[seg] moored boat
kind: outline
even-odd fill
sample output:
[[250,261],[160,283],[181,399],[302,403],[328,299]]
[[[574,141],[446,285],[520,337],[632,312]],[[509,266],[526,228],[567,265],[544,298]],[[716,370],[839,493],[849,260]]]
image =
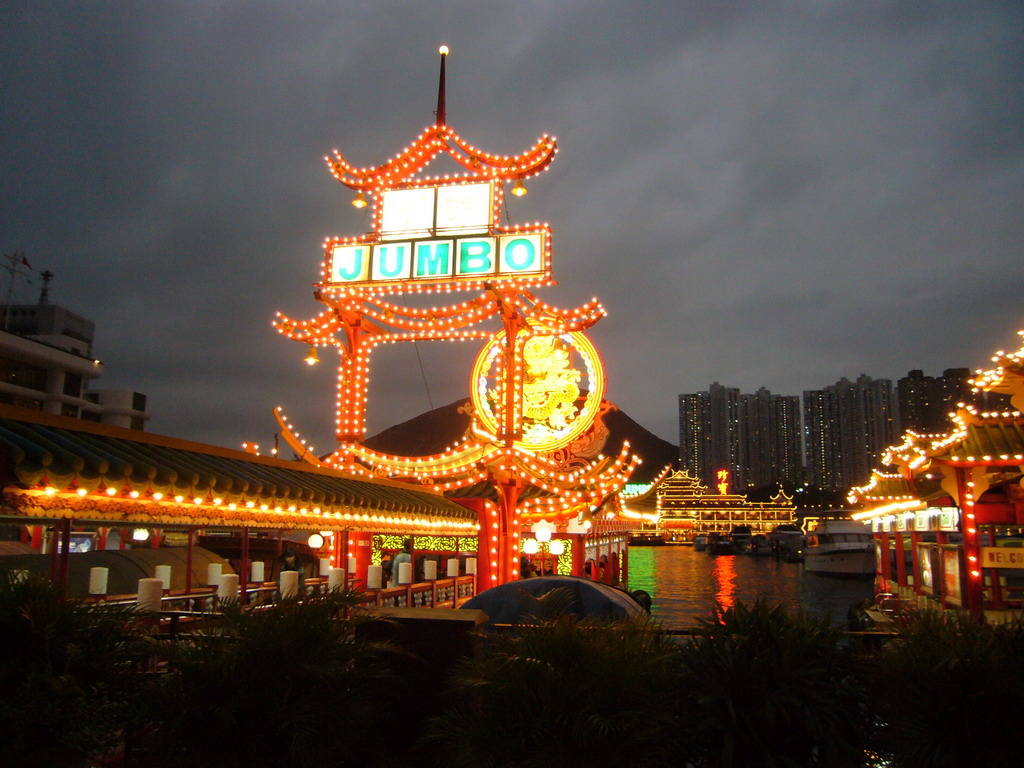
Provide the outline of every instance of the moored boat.
[[795,563],[803,560],[803,549],[805,541],[804,534],[800,527],[794,524],[788,523],[777,525],[768,535],[774,555],[785,562]]
[[711,555],[735,555],[736,551],[731,540],[727,537],[717,533],[711,533],[708,537],[706,548],[707,553]]
[[874,546],[870,529],[863,523],[845,519],[827,519],[822,521],[807,537],[803,551],[805,571],[825,575],[856,577],[872,577],[875,572],[875,557]]
[[708,541],[708,536],[703,534],[699,534],[693,538],[693,546],[695,551],[704,551],[707,549]]
[[752,530],[749,525],[737,525],[732,528],[729,538],[731,542],[733,549],[736,554],[744,554],[749,553],[751,548],[753,539]]

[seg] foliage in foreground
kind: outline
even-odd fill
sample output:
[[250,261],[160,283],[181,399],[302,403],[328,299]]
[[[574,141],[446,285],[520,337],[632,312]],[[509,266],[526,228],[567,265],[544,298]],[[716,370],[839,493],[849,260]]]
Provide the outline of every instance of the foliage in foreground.
[[167,647],[170,669],[155,688],[149,700],[148,715],[156,730],[146,735],[152,759],[173,766],[286,766],[292,768],[373,764],[388,757],[388,744],[372,736],[384,723],[388,700],[398,694],[385,646],[360,640],[355,631],[358,620],[342,618],[356,597],[350,592],[336,592],[319,597],[285,601],[255,612],[228,605],[218,625]]
[[872,699],[881,724],[878,751],[887,756],[891,764],[905,768],[958,768],[969,764],[996,768],[1020,765],[1020,741],[1015,722],[1021,701],[1021,689],[1024,684],[1024,622],[1001,625],[978,625],[956,614],[929,611],[919,615],[900,631],[900,640],[888,644],[876,659],[872,687]]
[[789,615],[781,604],[772,606],[760,601],[750,607],[740,604],[728,609],[717,608],[712,618],[700,620],[699,630],[682,650],[679,683],[683,696],[679,723],[685,738],[680,754],[693,766],[862,766],[870,721],[863,692],[858,680],[858,661],[842,644],[842,632],[804,614]]
[[0,733],[4,733],[2,763],[21,767],[85,765],[87,758],[116,745],[140,680],[133,664],[141,658],[142,648],[130,610],[64,600],[58,588],[45,578],[0,571]]
[[437,764],[465,768],[528,768],[557,765],[676,766],[675,749],[677,690],[672,672],[677,656],[677,647],[649,623],[589,623],[566,615],[489,638],[486,650],[475,658],[464,661],[453,677],[444,710],[428,724],[426,741],[436,753]]

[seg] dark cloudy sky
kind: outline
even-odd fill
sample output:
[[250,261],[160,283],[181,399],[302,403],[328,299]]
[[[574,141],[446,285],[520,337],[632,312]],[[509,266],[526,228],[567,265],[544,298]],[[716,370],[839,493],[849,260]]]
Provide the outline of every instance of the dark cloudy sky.
[[[382,164],[434,120],[439,44],[448,43],[448,121],[466,140],[491,152],[519,154],[544,132],[558,136],[560,151],[549,171],[530,183],[530,196],[509,203],[512,222],[549,221],[555,229],[554,273],[560,284],[540,292],[545,301],[569,308],[597,295],[610,313],[589,333],[606,359],[610,399],[662,438],[677,441],[676,394],[706,389],[711,382],[794,395],[862,374],[897,379],[913,368],[982,367],[996,348],[1015,348],[1024,320],[1024,5],[1019,2],[586,2],[582,1],[354,2],[46,2],[14,0],[0,9],[0,248],[56,273],[51,299],[97,322],[95,353],[107,366],[101,385],[146,392],[154,415],[149,430],[232,446],[250,438],[267,445],[275,429],[270,408],[280,404],[320,451],[333,448],[334,394],[331,360],[313,371],[302,363],[303,349],[270,328],[276,310],[307,319],[323,309],[312,297],[326,236],[359,234],[369,228],[368,216],[351,208],[352,193],[331,178],[321,158],[335,148],[358,165]],[[425,388],[414,348],[392,348],[373,360],[370,432],[466,395],[473,348],[421,343]],[[16,286],[15,299],[34,300],[39,284]]]

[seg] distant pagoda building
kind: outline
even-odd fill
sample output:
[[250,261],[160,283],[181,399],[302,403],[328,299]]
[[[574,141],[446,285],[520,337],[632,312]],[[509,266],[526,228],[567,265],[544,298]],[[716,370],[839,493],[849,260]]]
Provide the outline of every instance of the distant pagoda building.
[[749,502],[745,495],[730,493],[728,471],[718,471],[717,493],[712,493],[685,469],[669,475],[658,488],[657,499],[661,528],[671,534],[681,532],[687,538],[701,534],[729,534],[735,526],[749,526],[752,533],[767,533],[780,524],[795,522],[795,508],[791,499],[781,491],[768,502]]

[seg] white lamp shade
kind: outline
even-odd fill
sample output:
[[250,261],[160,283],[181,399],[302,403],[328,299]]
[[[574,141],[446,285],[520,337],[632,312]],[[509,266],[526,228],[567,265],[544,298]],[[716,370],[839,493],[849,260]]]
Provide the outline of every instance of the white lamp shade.
[[381,589],[382,577],[383,570],[381,565],[370,565],[367,569],[367,587],[370,589]]
[[209,563],[207,570],[207,585],[212,586],[219,586],[223,568],[221,563]]
[[429,581],[436,580],[437,576],[437,562],[433,560],[427,560],[424,564],[424,578]]
[[459,563],[457,558],[449,558],[447,561],[447,577],[452,578],[459,576]]
[[536,554],[539,550],[539,545],[537,539],[525,539],[523,542],[523,549],[524,553],[529,555]]
[[477,558],[473,557],[469,557],[466,561],[466,573],[469,575],[475,575],[477,571]]
[[409,584],[412,582],[413,566],[411,562],[403,562],[399,564],[398,581],[399,585]]
[[565,551],[565,542],[560,539],[553,539],[548,544],[548,550],[551,555],[556,556],[561,556]]
[[163,592],[163,583],[161,579],[153,578],[144,578],[139,580],[138,584],[137,601],[137,608],[141,611],[159,611],[161,607],[161,600]]
[[279,587],[280,593],[283,598],[295,597],[298,593],[298,578],[299,574],[295,571],[287,571],[280,571],[279,578]]
[[265,563],[262,561],[255,561],[251,563],[251,581],[257,583],[263,583],[265,580]]
[[329,575],[332,568],[331,562],[331,558],[320,558],[319,561],[320,565],[319,570],[319,576],[325,576]]
[[553,524],[543,520],[534,524],[531,528],[537,540],[541,542],[549,541],[554,528]]
[[331,568],[328,577],[328,589],[334,591],[344,589],[347,582],[347,575],[345,569],[337,568]]
[[93,567],[90,569],[89,586],[88,590],[90,595],[106,595],[108,587],[109,568],[105,567]]
[[355,574],[357,569],[357,561],[354,556],[350,555],[348,558],[348,565],[347,569],[348,573]]
[[168,591],[171,587],[172,566],[168,565],[157,565],[155,568],[155,577],[161,579],[163,583],[163,589]]
[[224,600],[238,599],[239,585],[239,575],[233,574],[222,574],[218,586],[217,595],[219,599]]

